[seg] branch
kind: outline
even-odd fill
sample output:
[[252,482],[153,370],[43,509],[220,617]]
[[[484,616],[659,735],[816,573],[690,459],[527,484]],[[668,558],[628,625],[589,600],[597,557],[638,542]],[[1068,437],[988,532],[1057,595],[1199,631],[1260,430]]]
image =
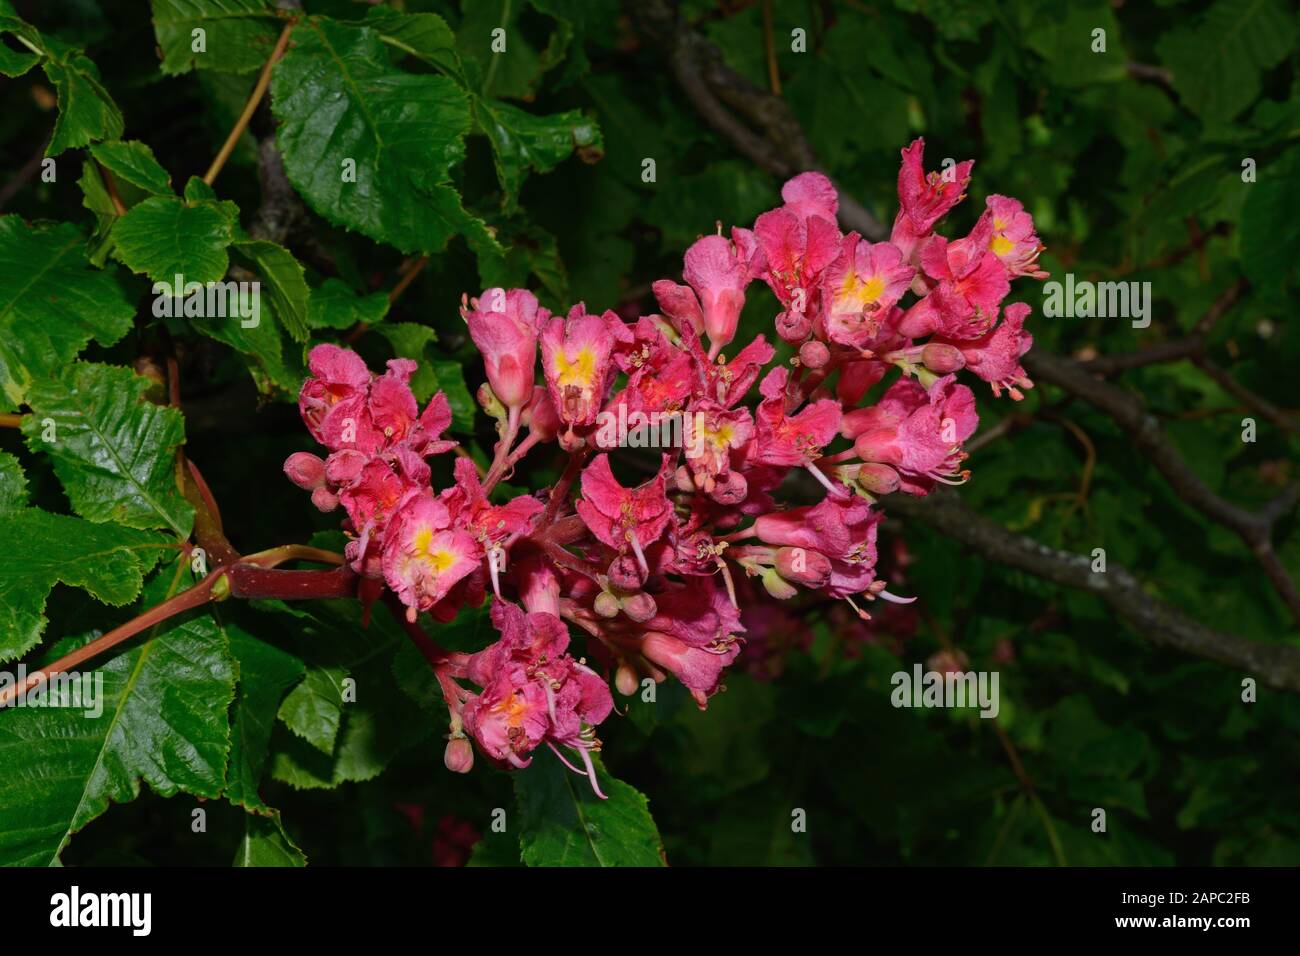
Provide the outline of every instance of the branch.
[[1103,600],[1139,634],[1152,642],[1212,660],[1258,676],[1263,683],[1280,689],[1300,692],[1300,647],[1260,643],[1208,627],[1146,591],[1128,570],[1110,563],[1105,573],[1092,572],[1090,558],[1048,547],[1028,537],[1010,531],[964,505],[955,492],[945,489],[920,499],[897,493],[888,497],[886,507],[890,511],[919,522],[967,546],[981,556],[1057,584],[1091,593]]
[[[760,88],[727,66],[719,49],[681,19],[669,0],[643,0],[632,5],[632,13],[643,33],[665,46],[674,78],[704,120],[754,164],[773,175],[785,178],[804,171],[820,171],[825,173],[792,110],[783,98]],[[839,216],[848,227],[873,240],[885,239],[889,231],[864,207],[835,182],[840,202]],[[736,113],[758,129],[750,128]]]
[[1300,594],[1274,554],[1271,542],[1272,529],[1277,517],[1263,512],[1250,511],[1226,500],[1209,488],[1188,464],[1162,430],[1157,419],[1147,411],[1140,401],[1126,390],[1094,376],[1078,363],[1035,348],[1024,356],[1023,364],[1033,377],[1056,385],[1105,413],[1131,437],[1135,445],[1164,477],[1179,498],[1206,517],[1236,533],[1261,563],[1278,593],[1296,621],[1300,624]]
[[203,178],[204,182],[210,186],[214,181],[228,159],[249,123],[269,84],[273,67],[279,60],[287,47],[296,19],[290,18],[285,24],[274,48],[260,74],[256,84],[235,124]]

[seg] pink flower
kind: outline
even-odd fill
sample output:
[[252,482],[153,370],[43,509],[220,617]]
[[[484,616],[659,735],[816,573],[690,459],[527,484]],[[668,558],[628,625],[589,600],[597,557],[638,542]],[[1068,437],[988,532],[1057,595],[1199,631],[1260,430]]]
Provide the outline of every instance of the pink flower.
[[698,296],[702,307],[703,328],[711,343],[710,355],[714,355],[734,338],[739,316],[744,304],[744,291],[750,280],[748,266],[732,242],[719,235],[710,235],[697,240],[686,252],[683,276]]
[[483,356],[488,380],[498,399],[508,408],[518,407],[531,400],[537,349],[537,328],[549,318],[549,311],[539,308],[536,297],[526,289],[489,288],[477,299],[470,301],[471,310],[462,305],[461,313],[467,324],[472,339]]
[[543,366],[547,387],[560,419],[570,430],[592,425],[603,403],[616,366],[611,359],[614,340],[605,318],[586,314],[583,305],[575,305],[567,317],[550,319],[541,336]]
[[416,610],[428,610],[444,598],[453,586],[477,567],[483,556],[482,549],[472,536],[463,530],[449,527],[450,518],[446,505],[426,492],[407,502],[393,518],[386,529],[382,560],[385,581],[408,607],[413,620]]
[[622,553],[630,549],[635,554],[643,575],[648,575],[649,571],[643,550],[662,535],[671,520],[672,506],[665,493],[665,477],[662,470],[650,481],[631,489],[623,487],[613,475],[607,455],[603,454],[596,457],[584,470],[581,479],[582,498],[574,506],[586,526],[598,540]]
[[510,663],[495,672],[480,695],[471,695],[464,705],[462,715],[465,727],[487,754],[495,760],[508,762],[517,767],[528,766],[524,757],[543,742],[550,726],[547,689],[543,682],[530,677],[522,664]]
[[651,631],[646,633],[640,647],[641,653],[652,663],[672,674],[689,690],[701,709],[706,707],[708,697],[718,690],[722,671],[735,660],[741,649],[739,643],[733,642],[718,650],[692,646],[671,635]]
[[[846,598],[868,591],[875,579],[877,527],[884,516],[858,496],[842,498],[829,496],[819,504],[761,516],[755,523],[755,530],[760,540],[774,546],[803,550],[800,563],[804,569],[813,568],[813,575],[823,573],[827,576],[823,588],[831,597]],[[793,575],[794,555],[782,556],[779,550],[776,557],[777,570],[785,577],[781,564],[788,564]],[[830,566],[818,571],[824,557]]]
[[982,337],[969,341],[956,340],[950,343],[962,353],[966,367],[982,379],[990,383],[995,396],[999,396],[1004,387],[1016,402],[1024,398],[1021,389],[1033,388],[1033,384],[1020,363],[1020,358],[1032,347],[1033,337],[1022,327],[1031,307],[1022,303],[1013,303],[1004,310],[1002,322]]
[[835,437],[840,428],[842,413],[840,404],[830,398],[813,402],[795,415],[786,415],[784,394],[789,372],[779,365],[769,372],[760,387],[764,400],[759,404],[756,417],[755,461],[764,464],[783,466],[808,466],[821,454],[821,449]]
[[923,166],[924,138],[918,138],[902,151],[903,160],[898,179],[898,190],[900,209],[895,221],[890,240],[909,260],[918,242],[929,234],[935,224],[964,197],[974,163],[968,160],[954,165],[945,163],[943,171],[926,173]]
[[844,239],[839,257],[826,270],[823,277],[822,298],[827,336],[832,342],[864,349],[880,335],[883,321],[911,284],[916,270],[903,262],[903,253],[889,242],[873,244],[862,239],[855,233],[851,233]]
[[838,208],[838,197],[835,187],[824,174],[816,172],[806,172],[797,175],[786,182],[782,188],[781,194],[784,201],[784,208],[799,217],[818,216],[833,223],[836,219]]
[[894,383],[876,406],[846,415],[845,430],[855,441],[855,449],[863,461],[888,464],[898,470],[904,479],[902,490],[915,494],[925,494],[935,481],[952,484],[966,480],[970,473],[960,469],[965,456],[959,447],[974,432],[978,422],[970,389],[955,382],[955,375],[949,375],[937,380],[927,389],[911,378],[903,378]]
[[898,329],[903,335],[914,338],[937,333],[949,338],[976,338],[988,330],[996,319],[998,307],[1010,289],[1006,269],[996,255],[987,248],[991,239],[992,219],[981,219],[969,237],[951,242],[940,236],[932,236],[921,245],[919,255],[921,265],[927,275],[938,282],[936,287],[907,312]]
[[760,274],[776,295],[785,310],[777,321],[777,332],[787,341],[800,341],[811,332],[811,316],[816,314],[821,274],[840,254],[841,234],[834,222],[816,215],[801,217],[785,207],[764,213],[755,222],[754,233],[761,256]]
[[991,235],[988,248],[1002,261],[1010,277],[1029,276],[1038,279],[1046,279],[1049,274],[1037,266],[1037,258],[1044,247],[1036,234],[1033,219],[1018,200],[999,195],[990,195],[986,201],[986,210],[983,215],[991,219]]

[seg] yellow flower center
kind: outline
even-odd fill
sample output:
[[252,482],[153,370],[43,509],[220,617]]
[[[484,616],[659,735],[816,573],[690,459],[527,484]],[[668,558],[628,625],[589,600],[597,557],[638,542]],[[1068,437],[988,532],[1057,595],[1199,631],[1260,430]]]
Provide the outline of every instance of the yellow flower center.
[[554,362],[559,387],[575,386],[585,388],[590,386],[594,378],[596,370],[596,355],[592,349],[585,347],[579,350],[576,359],[571,361],[566,353],[562,351],[556,353]]

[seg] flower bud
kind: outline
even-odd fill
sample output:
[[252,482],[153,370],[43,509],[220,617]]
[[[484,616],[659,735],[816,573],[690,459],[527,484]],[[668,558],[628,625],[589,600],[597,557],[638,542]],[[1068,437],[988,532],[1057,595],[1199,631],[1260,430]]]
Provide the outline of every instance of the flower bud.
[[620,612],[621,606],[617,597],[609,591],[602,590],[594,599],[593,608],[596,614],[607,619],[616,617]]
[[727,505],[735,505],[745,500],[748,493],[748,484],[744,476],[738,472],[732,471],[724,478],[717,479],[709,493],[712,499],[720,504]]
[[777,571],[785,581],[797,583],[813,589],[821,588],[829,581],[831,573],[831,564],[829,558],[817,551],[798,547],[782,547],[777,550],[775,565]]
[[630,592],[639,591],[644,583],[644,577],[636,560],[632,555],[621,555],[612,561],[608,567],[608,577],[611,583],[618,589]]
[[465,736],[451,738],[447,744],[444,755],[444,762],[447,769],[456,773],[467,773],[471,770],[474,759],[473,746]]
[[679,466],[674,473],[673,478],[674,485],[678,491],[685,493],[693,493],[696,489],[692,474],[686,466]]
[[615,686],[618,692],[624,696],[632,696],[637,690],[639,686],[638,674],[630,666],[624,663],[617,668],[615,676]]
[[313,490],[322,486],[325,481],[325,462],[317,456],[306,452],[300,452],[290,455],[286,460],[283,467],[286,476],[296,485],[305,490]]
[[858,470],[857,481],[865,490],[874,495],[886,495],[897,491],[900,485],[900,477],[897,471],[888,465],[877,463],[865,463]]
[[638,592],[627,596],[622,599],[622,609],[634,622],[643,623],[653,618],[657,612],[657,605],[653,598],[645,592]]
[[941,343],[929,343],[924,346],[921,353],[921,361],[927,369],[938,374],[947,374],[963,368],[965,364],[965,358],[961,351],[953,345]]
[[805,314],[786,311],[777,315],[775,322],[777,331],[783,340],[790,342],[797,342],[806,338],[811,330],[812,325],[811,318]]
[[524,422],[540,441],[550,441],[556,437],[560,424],[559,418],[548,392],[544,387],[536,386],[533,391],[532,399],[526,408],[523,417]]
[[535,296],[526,290],[491,288],[473,303],[474,310],[462,310],[471,337],[483,356],[487,377],[493,391],[504,405],[511,408],[520,407],[532,398],[537,350],[536,320],[538,305]]
[[484,382],[477,391],[476,396],[478,403],[489,416],[495,419],[504,420],[506,416],[506,409],[488,382]]
[[770,568],[762,573],[761,580],[764,587],[771,596],[780,600],[787,600],[795,596],[798,592],[796,588],[778,574],[774,568]]
[[830,351],[824,343],[816,340],[811,340],[806,342],[800,347],[799,356],[801,363],[809,368],[814,370],[823,368],[830,361]]

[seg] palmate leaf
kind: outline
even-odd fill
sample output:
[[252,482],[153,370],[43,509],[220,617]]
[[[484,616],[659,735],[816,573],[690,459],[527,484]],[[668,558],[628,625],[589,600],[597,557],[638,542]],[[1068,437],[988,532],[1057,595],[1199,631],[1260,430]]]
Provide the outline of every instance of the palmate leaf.
[[152,404],[141,399],[150,382],[125,368],[78,362],[67,367],[59,376],[35,383],[28,397],[34,413],[23,418],[23,430],[32,451],[47,453],[75,511],[91,521],[114,522],[136,528],[167,528],[184,538],[191,529],[194,512],[178,488],[175,475],[175,451],[184,441],[184,422],[179,410]]
[[[273,3],[268,0],[151,0],[155,37],[163,54],[162,70],[164,74],[181,74],[195,68],[240,73],[258,69],[269,56],[281,27]],[[204,30],[204,52],[195,52],[193,38],[196,29]]]
[[[294,29],[291,48],[273,70],[272,110],[281,123],[276,137],[290,181],[314,209],[326,219],[407,252],[440,250],[451,236],[465,232],[472,243],[494,244],[481,221],[467,214],[450,182],[450,170],[464,158],[463,138],[471,126],[467,96],[454,81],[445,77],[407,74],[391,66],[377,30],[313,18]],[[355,182],[344,181],[344,173],[355,165]]]
[[163,797],[182,791],[211,799],[221,795],[231,736],[226,711],[234,695],[237,666],[229,654],[227,634],[211,617],[203,616],[167,627],[157,636],[110,660],[92,672],[102,676],[102,714],[87,717],[83,709],[72,709],[66,688],[59,707],[19,707],[0,714],[0,804],[7,810],[0,818],[0,864],[45,865],[53,864],[72,835],[106,810],[111,802],[126,803],[138,796],[142,780]]
[[122,606],[139,595],[145,573],[169,545],[161,535],[110,524],[97,524],[73,517],[53,514],[37,509],[21,509],[0,516],[0,661],[18,658],[37,643],[47,622],[44,612],[49,592],[59,583],[82,588],[107,605]]
[[0,217],[0,380],[6,407],[15,408],[22,402],[33,379],[46,376],[69,363],[92,338],[104,345],[112,345],[130,329],[134,311],[111,274],[97,271],[86,261],[84,236],[71,224],[29,226],[18,216]]
[[597,760],[598,779],[608,799],[603,801],[593,793],[589,781],[572,773],[548,752],[538,754],[530,767],[513,775],[523,862],[530,866],[663,866],[662,843],[656,826],[649,813],[646,798],[633,787],[608,775]]

